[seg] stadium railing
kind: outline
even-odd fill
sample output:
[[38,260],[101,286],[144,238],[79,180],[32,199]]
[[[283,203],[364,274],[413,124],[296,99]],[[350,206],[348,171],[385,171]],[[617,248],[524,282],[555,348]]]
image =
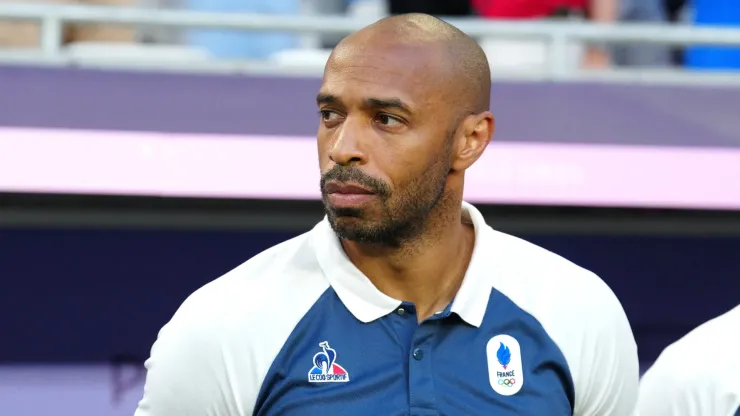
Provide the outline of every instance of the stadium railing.
[[[695,27],[684,25],[600,24],[566,21],[534,21],[518,22],[475,19],[446,19],[470,35],[476,37],[504,37],[508,39],[538,39],[547,42],[549,57],[546,70],[540,74],[524,76],[557,81],[594,80],[657,83],[740,84],[740,73],[714,71],[708,72],[670,70],[582,71],[568,61],[568,47],[573,43],[647,43],[690,46],[697,45],[740,46],[740,29],[719,27]],[[262,31],[278,31],[321,34],[347,34],[373,22],[360,19],[343,17],[291,16],[233,13],[216,13],[166,9],[126,8],[99,6],[4,3],[0,5],[0,20],[40,21],[42,30],[41,43],[38,50],[18,52],[0,50],[0,63],[36,63],[56,65],[75,64],[74,57],[64,53],[62,38],[63,25],[71,23],[89,23],[178,28],[203,28]],[[284,68],[274,62],[237,62],[212,59],[197,59],[190,62],[170,60],[139,62],[143,67],[190,71],[280,74],[296,73],[302,75],[316,72],[317,68]],[[506,74],[507,79],[517,74]]]

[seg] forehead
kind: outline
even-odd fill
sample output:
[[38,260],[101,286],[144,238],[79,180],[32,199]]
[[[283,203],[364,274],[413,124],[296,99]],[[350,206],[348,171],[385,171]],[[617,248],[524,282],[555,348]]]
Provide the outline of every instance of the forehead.
[[358,42],[345,45],[340,45],[333,53],[325,69],[322,85],[322,92],[339,96],[344,100],[362,99],[369,96],[380,97],[397,97],[413,108],[428,107],[444,98],[447,81],[443,75],[447,58],[439,46],[427,44],[422,45],[362,42]]

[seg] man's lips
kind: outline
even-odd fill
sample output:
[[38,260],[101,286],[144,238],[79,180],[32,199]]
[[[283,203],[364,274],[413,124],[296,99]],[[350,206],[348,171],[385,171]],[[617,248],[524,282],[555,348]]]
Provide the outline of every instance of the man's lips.
[[358,209],[368,203],[373,199],[377,197],[376,193],[364,187],[355,184],[343,183],[335,181],[331,181],[326,184],[324,190],[327,196],[328,201],[330,205],[337,209]]
[[352,184],[342,183],[334,181],[330,181],[325,186],[325,193],[328,194],[358,195],[371,195],[376,193],[361,186]]

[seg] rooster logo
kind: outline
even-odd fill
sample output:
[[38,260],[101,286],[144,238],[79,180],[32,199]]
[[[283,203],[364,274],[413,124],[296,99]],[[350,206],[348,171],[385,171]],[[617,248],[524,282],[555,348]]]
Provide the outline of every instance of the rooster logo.
[[314,355],[313,360],[313,366],[308,375],[311,382],[345,382],[349,381],[349,374],[343,367],[336,363],[337,354],[335,350],[331,348],[328,342],[324,341],[319,344],[322,350]]

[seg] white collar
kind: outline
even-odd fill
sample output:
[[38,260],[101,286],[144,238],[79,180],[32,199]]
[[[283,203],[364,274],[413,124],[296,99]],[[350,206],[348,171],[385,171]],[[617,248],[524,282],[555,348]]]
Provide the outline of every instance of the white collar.
[[[326,218],[311,231],[311,239],[320,265],[330,284],[348,310],[361,322],[368,323],[380,318],[396,310],[402,302],[386,295],[376,288],[368,278],[350,261]],[[463,215],[468,215],[475,229],[475,244],[470,263],[462,284],[452,304],[451,311],[457,314],[470,325],[479,327],[484,317],[489,300],[492,284],[491,274],[495,272],[488,267],[486,259],[490,258],[492,245],[490,229],[479,211],[470,204],[463,202]]]

